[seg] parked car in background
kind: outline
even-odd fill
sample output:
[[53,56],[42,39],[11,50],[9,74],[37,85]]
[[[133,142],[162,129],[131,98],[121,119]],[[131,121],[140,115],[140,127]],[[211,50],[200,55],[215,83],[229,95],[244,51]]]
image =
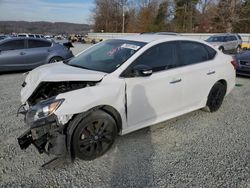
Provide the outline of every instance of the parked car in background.
[[181,115],[199,109],[204,108],[213,113],[220,108],[224,98],[235,86],[235,71],[232,57],[224,54],[205,42],[182,37],[150,34],[144,34],[115,39],[106,40],[90,48],[68,61],[39,67],[28,74],[21,90],[21,101],[22,105],[19,112],[25,115],[28,130],[18,138],[21,149],[26,149],[32,143],[39,151],[56,155],[60,157],[65,156],[77,157],[85,160],[92,160],[102,155],[110,149],[118,134],[126,134],[134,131]]
[[43,35],[39,34],[18,34],[17,37],[25,37],[38,38],[45,38]]
[[146,32],[142,33],[139,34],[150,34],[163,35],[175,35],[173,36],[181,35],[179,33],[171,32]]
[[22,38],[18,37],[13,38],[8,38],[0,41],[0,72],[20,70],[27,70],[32,69],[44,64],[56,62],[71,58],[73,55],[71,51],[66,47],[60,44],[44,39],[31,38],[25,37]]
[[2,40],[8,37],[7,35],[0,35],[0,40]]
[[239,53],[241,49],[242,41],[240,35],[236,34],[220,34],[218,35],[214,35],[208,38],[206,41],[223,52],[235,52]]
[[250,51],[243,51],[243,52],[238,54],[235,56],[236,60],[236,71],[237,75],[248,76],[250,76]]

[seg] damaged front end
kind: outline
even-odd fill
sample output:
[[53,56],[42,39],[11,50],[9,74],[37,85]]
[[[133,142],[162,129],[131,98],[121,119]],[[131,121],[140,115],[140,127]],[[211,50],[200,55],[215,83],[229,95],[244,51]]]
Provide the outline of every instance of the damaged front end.
[[56,155],[62,155],[66,153],[66,146],[65,142],[64,125],[59,124],[57,116],[54,113],[59,106],[63,103],[64,99],[59,99],[51,98],[31,107],[25,111],[24,107],[20,112],[25,115],[25,120],[26,124],[31,128],[23,134],[17,139],[21,149],[26,149],[32,144],[38,149],[39,153],[48,153]]
[[68,92],[73,90],[80,89],[87,87],[93,86],[98,82],[82,81],[69,81],[67,82],[44,82],[40,83],[33,93],[29,98],[26,103],[19,108],[18,114],[23,114],[25,122],[30,128],[18,138],[18,142],[22,150],[26,149],[32,144],[36,147],[39,153],[45,153],[54,155],[58,157],[65,156],[70,153],[67,150],[67,122],[71,119],[73,115],[66,115],[62,117],[58,117],[54,112],[58,109],[65,100],[62,98],[57,100],[56,96],[62,93]]

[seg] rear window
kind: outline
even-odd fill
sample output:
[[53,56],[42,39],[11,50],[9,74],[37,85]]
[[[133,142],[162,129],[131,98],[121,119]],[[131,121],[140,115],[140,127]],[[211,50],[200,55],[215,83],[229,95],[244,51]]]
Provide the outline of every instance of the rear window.
[[206,45],[205,46],[205,47],[208,52],[208,60],[210,60],[214,58],[217,53],[216,50],[215,50],[212,48]]
[[46,47],[50,47],[51,46],[51,42],[47,41],[33,40],[28,40],[28,47],[31,48],[37,48]]
[[15,40],[6,42],[5,43],[0,45],[0,50],[2,51],[15,50],[24,49],[25,47],[25,41],[23,40]]

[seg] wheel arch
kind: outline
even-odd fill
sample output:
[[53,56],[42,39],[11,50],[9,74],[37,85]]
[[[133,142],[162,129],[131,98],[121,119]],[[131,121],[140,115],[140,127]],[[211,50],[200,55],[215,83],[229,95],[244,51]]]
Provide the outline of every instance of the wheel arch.
[[[73,134],[78,124],[82,118],[84,118],[92,112],[97,110],[101,110],[107,113],[113,117],[117,125],[117,134],[119,134],[122,130],[122,119],[120,113],[113,107],[109,105],[101,105],[94,107],[84,112],[73,115],[73,116],[69,122],[67,124],[65,128],[66,137],[66,141],[67,149],[69,153],[70,158],[73,160],[75,157],[72,151],[72,147],[71,144],[73,136]],[[72,124],[71,125],[71,126],[68,125]]]
[[219,82],[225,86],[226,86],[227,89],[227,81],[225,79],[221,79],[219,80],[215,83]]
[[50,56],[48,60],[48,63],[50,63],[50,61],[54,58],[59,58],[63,60],[64,58],[62,56],[56,55],[52,55],[54,56]]

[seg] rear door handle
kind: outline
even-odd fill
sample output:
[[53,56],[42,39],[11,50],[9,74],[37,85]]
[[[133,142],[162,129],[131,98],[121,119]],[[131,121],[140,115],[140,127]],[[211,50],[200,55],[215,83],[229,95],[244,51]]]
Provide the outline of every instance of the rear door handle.
[[207,73],[207,75],[211,75],[217,73],[215,71],[211,71]]
[[170,84],[174,84],[182,81],[182,79],[176,79],[178,80],[174,80],[170,82]]
[[25,55],[27,53],[23,52],[20,52],[20,55]]

